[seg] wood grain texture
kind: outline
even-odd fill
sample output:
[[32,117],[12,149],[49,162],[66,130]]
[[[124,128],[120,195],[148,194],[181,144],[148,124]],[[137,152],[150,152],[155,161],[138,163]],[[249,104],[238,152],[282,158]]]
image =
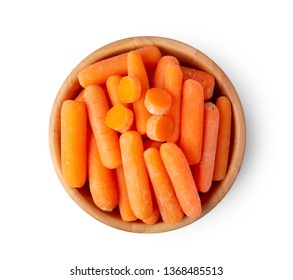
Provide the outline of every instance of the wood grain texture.
[[233,85],[227,76],[217,64],[202,52],[193,47],[179,41],[167,38],[146,36],[122,39],[104,46],[95,51],[79,63],[72,71],[65,80],[56,96],[51,113],[49,127],[49,143],[51,156],[54,167],[58,177],[64,188],[72,199],[87,213],[97,220],[109,226],[120,230],[139,233],[156,233],[169,231],[181,228],[194,222],[199,219],[193,219],[186,217],[179,223],[174,225],[170,225],[160,222],[154,225],[148,225],[138,221],[132,222],[124,222],[120,217],[119,211],[116,209],[110,213],[104,212],[96,207],[92,199],[87,186],[81,189],[74,189],[67,186],[62,177],[60,155],[60,115],[62,103],[68,99],[74,99],[82,89],[78,82],[77,75],[80,70],[89,65],[100,60],[138,48],[147,45],[154,45],[158,47],[163,55],[167,54],[176,56],[182,65],[196,68],[207,72],[213,75],[216,81],[215,89],[214,93],[215,97],[222,95],[226,96],[231,100],[233,116],[232,124],[231,147],[228,169],[225,179],[219,182],[214,182],[209,192],[201,195],[202,207],[202,217],[212,210],[225,196],[229,191],[235,181],[241,167],[245,151],[246,137],[246,132],[245,117],[240,99]]

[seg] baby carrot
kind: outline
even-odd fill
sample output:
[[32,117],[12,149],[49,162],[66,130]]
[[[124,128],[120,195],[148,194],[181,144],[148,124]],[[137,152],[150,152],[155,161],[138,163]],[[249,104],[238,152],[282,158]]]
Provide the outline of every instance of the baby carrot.
[[131,208],[127,191],[124,174],[123,167],[121,166],[116,169],[116,174],[118,186],[119,195],[118,196],[118,202],[120,214],[123,221],[133,221],[137,220],[137,218],[134,214]]
[[220,96],[216,101],[216,105],[219,111],[220,116],[218,136],[214,170],[213,179],[216,181],[224,179],[226,175],[228,162],[230,142],[231,128],[232,112],[231,103],[229,99],[225,96]]
[[164,165],[162,160],[158,149],[153,147],[148,149],[144,151],[144,157],[150,179],[152,183],[154,191],[162,219],[165,223],[172,224],[179,222],[183,218],[184,214],[179,203],[175,193],[174,189]]
[[152,201],[153,209],[152,214],[147,218],[141,220],[146,224],[151,225],[155,224],[159,220],[161,216],[157,201],[154,192],[153,188],[150,182],[151,191]]
[[203,139],[202,154],[201,159],[199,163],[195,165],[194,172],[194,176],[197,188],[201,192],[206,193],[210,188],[212,183],[216,151],[218,130],[219,124],[219,111],[217,107],[211,102],[207,102],[204,106],[204,122]]
[[136,131],[130,131],[123,133],[120,137],[120,143],[122,159],[122,163],[124,171],[125,181],[131,207],[136,217],[140,219],[145,219],[151,216],[153,210],[151,192],[150,188],[148,175],[143,156],[143,144],[141,135]]
[[160,154],[168,174],[172,183],[177,197],[180,205],[184,213],[189,217],[194,218],[198,218],[201,214],[202,209],[199,195],[188,163],[185,156],[182,151],[175,143],[170,142],[168,143],[163,143],[160,148]]
[[164,55],[166,56],[162,56],[158,62],[157,66],[155,70],[152,83],[152,87],[155,88],[164,88],[165,73],[166,65],[170,64],[174,64],[179,66],[179,62],[177,58],[173,56],[169,55]]
[[152,140],[163,142],[164,141],[172,134],[173,130],[173,124],[172,119],[166,116],[159,116],[153,115],[148,119],[147,124],[147,136]]
[[200,83],[202,86],[204,90],[204,99],[206,100],[210,99],[213,95],[214,88],[215,84],[215,77],[210,74],[206,72],[192,68],[181,66],[181,68],[183,75],[183,80],[192,79],[193,79]]
[[[78,74],[78,78],[80,85],[85,88],[90,85],[102,85],[106,82],[107,78],[113,75],[119,75],[123,76],[127,74],[127,57],[128,53],[125,53],[108,58],[99,61],[88,66],[81,70]],[[134,51],[141,56],[143,61],[146,68],[154,68],[157,64],[161,56],[159,49],[155,46],[145,46]]]
[[106,125],[105,122],[106,115],[109,109],[107,101],[104,90],[99,86],[92,85],[86,88],[84,95],[84,101],[86,104],[89,119],[97,144],[102,163],[106,167],[111,169],[116,168],[121,165],[121,156],[118,137],[118,133]]
[[146,133],[146,127],[147,121],[150,116],[150,114],[147,110],[144,104],[144,100],[145,98],[146,92],[149,88],[149,83],[147,73],[143,61],[141,57],[138,53],[134,51],[130,51],[127,56],[127,62],[128,76],[135,77],[140,81],[141,87],[141,92],[140,97],[137,101],[133,103],[133,108],[136,124],[137,131],[142,135]]
[[63,177],[67,185],[71,187],[78,188],[82,187],[86,181],[87,171],[87,116],[85,104],[82,102],[70,100],[66,100],[63,104],[61,110],[61,164]]
[[140,81],[137,77],[131,76],[125,76],[120,80],[118,88],[118,94],[119,100],[123,103],[132,103],[138,101],[139,98],[141,93],[141,86]]
[[122,78],[122,76],[118,75],[112,75],[114,76],[110,76],[106,81],[106,86],[110,99],[112,106],[114,106],[118,104],[121,104],[121,102],[119,99],[118,92],[118,88],[120,81]]
[[173,123],[173,131],[171,135],[167,140],[174,143],[178,141],[180,136],[180,125],[181,103],[181,99],[182,77],[182,72],[180,66],[179,66],[175,64],[168,64],[166,67],[165,72],[164,89],[168,91],[171,96],[172,100],[172,103],[170,109],[166,115],[167,116],[168,116],[172,119]]
[[116,206],[118,202],[118,188],[116,178],[115,170],[109,169],[102,164],[98,149],[96,143],[92,130],[89,134],[88,165],[88,171],[89,187],[94,203],[101,209],[105,211],[112,211]]
[[132,110],[131,110],[120,104],[118,104],[110,108],[106,115],[105,122],[108,127],[122,133],[128,131],[131,126],[133,122],[134,116]]
[[190,79],[184,81],[182,90],[181,121],[181,131],[180,142],[179,146],[183,151],[190,165],[196,164],[200,161],[202,145],[203,129],[204,107],[204,94],[202,86],[194,80]]
[[145,106],[150,113],[154,115],[162,115],[166,114],[169,110],[171,106],[172,99],[169,93],[165,90],[161,88],[152,88],[148,90],[147,90],[144,102]]

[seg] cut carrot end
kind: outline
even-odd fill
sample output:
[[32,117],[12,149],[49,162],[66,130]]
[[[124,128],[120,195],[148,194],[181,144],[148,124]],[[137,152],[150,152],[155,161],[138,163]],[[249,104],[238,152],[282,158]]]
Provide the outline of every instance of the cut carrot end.
[[132,103],[138,101],[139,98],[141,94],[141,86],[140,81],[138,78],[129,76],[125,76],[119,81],[118,92],[119,100],[123,103]]
[[144,103],[147,109],[151,114],[156,115],[162,115],[166,114],[169,110],[171,106],[172,99],[170,94],[166,90],[159,88],[150,88],[146,93],[146,95]]
[[173,123],[172,119],[166,116],[158,116],[152,115],[149,119],[147,123],[147,136],[151,139],[157,141],[162,141],[160,142],[166,141],[167,138],[172,134],[173,130]]
[[132,111],[124,106],[120,104],[118,104],[114,106],[107,112],[105,120],[107,126],[117,131],[122,133],[128,131],[131,126],[133,122],[134,116]]

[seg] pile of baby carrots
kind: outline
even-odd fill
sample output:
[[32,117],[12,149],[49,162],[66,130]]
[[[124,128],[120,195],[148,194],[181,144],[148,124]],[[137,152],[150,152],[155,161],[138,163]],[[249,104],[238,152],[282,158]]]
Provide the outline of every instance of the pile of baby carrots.
[[228,164],[232,116],[231,103],[226,96],[213,97],[215,78],[208,73],[181,65],[175,56],[162,54],[156,46],[146,46],[99,61],[82,69],[78,74],[78,80],[83,89],[76,99],[64,101],[61,111],[61,164],[63,177],[67,185],[73,188],[84,187],[87,180],[94,203],[103,211],[111,211],[118,207],[123,221],[129,222],[139,220],[148,224],[155,224],[161,219],[164,223],[172,224],[180,222],[184,216],[195,218],[200,217],[202,210],[200,194],[208,192],[213,182],[225,179]]

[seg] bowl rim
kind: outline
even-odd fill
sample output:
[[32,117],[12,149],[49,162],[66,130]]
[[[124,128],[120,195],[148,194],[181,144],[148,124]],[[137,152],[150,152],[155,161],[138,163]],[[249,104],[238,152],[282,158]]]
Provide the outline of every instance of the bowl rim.
[[[83,59],[69,74],[61,86],[54,101],[50,116],[49,127],[49,143],[51,158],[57,175],[63,187],[70,197],[87,213],[97,220],[111,227],[125,231],[139,233],[157,233],[170,231],[184,227],[202,218],[219,204],[229,191],[234,183],[239,172],[244,158],[246,142],[246,125],[244,112],[241,101],[236,90],[228,77],[220,67],[209,57],[199,50],[183,42],[170,38],[155,36],[139,36],[121,39],[114,41],[99,48]],[[233,144],[227,175],[222,181],[216,183],[212,199],[205,201],[201,217],[194,219],[185,216],[181,222],[177,224],[170,225],[160,222],[154,225],[148,225],[141,222],[125,222],[118,219],[117,215],[112,216],[99,209],[94,204],[89,204],[85,197],[81,194],[80,190],[68,187],[64,181],[61,170],[60,155],[60,114],[63,101],[67,99],[73,99],[82,89],[78,81],[77,75],[80,70],[89,65],[100,60],[135,49],[148,45],[154,45],[158,47],[163,54],[171,54],[176,56],[183,65],[191,66],[207,72],[213,75],[216,81],[216,85],[221,93],[230,99],[232,106],[233,119],[234,125]]]

